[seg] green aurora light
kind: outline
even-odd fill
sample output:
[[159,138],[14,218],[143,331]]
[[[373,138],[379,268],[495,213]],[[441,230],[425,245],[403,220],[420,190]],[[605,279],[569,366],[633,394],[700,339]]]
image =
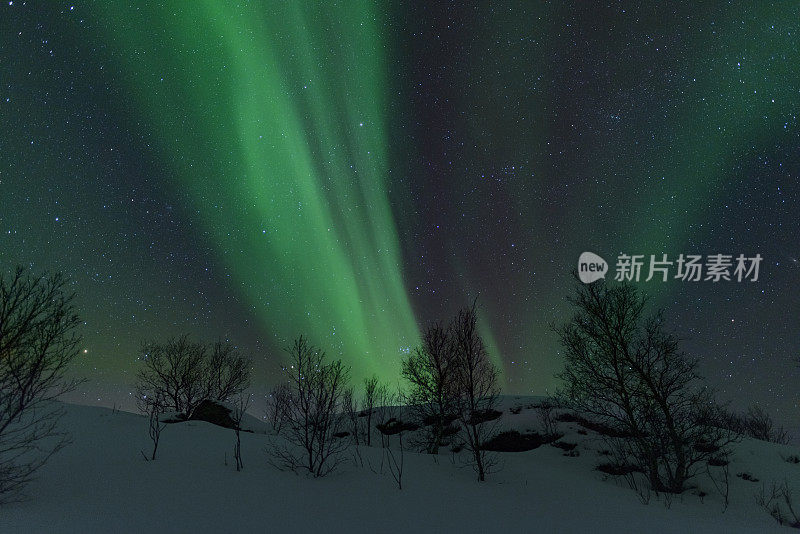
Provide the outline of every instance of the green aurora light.
[[143,6],[131,10],[112,3],[103,6],[114,58],[123,61],[138,107],[147,117],[159,151],[175,164],[172,187],[191,191],[193,215],[218,251],[218,258],[235,276],[232,286],[252,307],[267,330],[286,340],[303,331],[331,353],[344,355],[356,379],[376,372],[384,379],[397,377],[400,352],[419,343],[418,327],[404,286],[397,230],[387,195],[387,146],[391,141],[384,122],[387,91],[384,45],[379,30],[379,15],[370,2],[352,3],[348,9],[329,13],[326,4],[274,3],[270,13],[252,6],[236,11],[223,3],[207,1],[167,7]]

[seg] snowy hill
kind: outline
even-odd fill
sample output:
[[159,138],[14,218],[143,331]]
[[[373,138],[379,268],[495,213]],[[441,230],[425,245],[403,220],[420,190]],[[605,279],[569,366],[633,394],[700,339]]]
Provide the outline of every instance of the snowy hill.
[[[330,476],[318,480],[278,470],[267,462],[265,450],[271,434],[242,433],[243,472],[236,471],[232,460],[234,432],[199,420],[169,425],[162,433],[158,460],[146,463],[139,451],[150,449],[145,416],[69,404],[62,425],[71,429],[74,443],[51,460],[27,489],[28,500],[0,507],[0,532],[333,532],[554,532],[662,532],[789,533],[754,502],[762,484],[787,479],[800,498],[800,464],[787,463],[783,458],[800,452],[797,448],[749,440],[737,444],[731,465],[730,508],[722,514],[722,498],[707,479],[698,479],[699,488],[674,499],[669,509],[655,497],[648,505],[642,504],[634,491],[593,469],[601,461],[602,439],[574,423],[558,423],[565,442],[576,443],[579,456],[565,456],[563,450],[547,445],[522,453],[500,453],[502,469],[490,475],[485,483],[478,483],[470,467],[460,467],[449,450],[436,457],[406,451],[402,491],[387,472],[380,474],[381,447],[361,448],[365,466],[348,461]],[[535,410],[525,408],[534,398],[504,397],[501,426],[523,432],[539,428]],[[758,483],[736,477],[737,473],[749,473]],[[701,503],[697,490],[707,493]]]

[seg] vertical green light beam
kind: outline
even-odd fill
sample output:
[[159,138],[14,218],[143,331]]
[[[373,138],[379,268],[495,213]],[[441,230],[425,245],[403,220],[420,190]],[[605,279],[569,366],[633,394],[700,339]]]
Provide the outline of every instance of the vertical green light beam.
[[384,123],[386,82],[379,17],[369,2],[352,2],[343,10],[326,5],[258,3],[242,7],[207,1],[175,6],[130,8],[97,5],[111,32],[112,54],[128,77],[124,81],[173,176],[169,186],[188,193],[193,202],[188,212],[233,278],[232,287],[252,307],[264,326],[282,343],[302,332],[352,366],[356,380],[376,372],[385,379],[397,376],[401,349],[418,343],[418,327],[405,291],[397,232],[388,197],[388,134]]

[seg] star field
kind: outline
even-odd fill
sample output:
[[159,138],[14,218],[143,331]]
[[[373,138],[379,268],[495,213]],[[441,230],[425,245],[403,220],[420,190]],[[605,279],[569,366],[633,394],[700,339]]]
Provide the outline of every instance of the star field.
[[382,6],[368,2],[318,5],[257,2],[236,6],[203,1],[177,5],[51,2],[38,4],[16,0],[0,5],[0,140],[0,267],[6,273],[17,263],[67,273],[77,294],[86,351],[75,371],[89,379],[77,399],[107,405],[129,403],[138,346],[145,339],[187,332],[202,339],[228,338],[253,357],[256,383],[266,391],[277,378],[287,343],[302,331],[352,366],[355,379],[375,373],[396,382],[400,357],[418,343],[418,327],[478,298],[482,333],[501,372],[506,393],[552,393],[562,361],[550,324],[567,319],[572,270],[581,251],[593,251],[610,261],[620,254],[762,254],[758,283],[640,282],[691,352],[700,356],[703,374],[738,408],[757,401],[788,426],[800,424],[798,368],[791,360],[800,354],[800,311],[798,307],[800,167],[800,8],[792,3],[732,2],[725,4],[613,2],[609,4],[420,2]]

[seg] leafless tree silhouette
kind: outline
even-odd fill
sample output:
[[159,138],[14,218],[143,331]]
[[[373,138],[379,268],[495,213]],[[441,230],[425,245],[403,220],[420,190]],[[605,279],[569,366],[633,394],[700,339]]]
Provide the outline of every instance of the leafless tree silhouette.
[[371,446],[372,425],[373,415],[379,391],[379,381],[377,375],[364,380],[364,396],[363,407],[366,419],[366,425],[365,434],[367,446]]
[[267,404],[267,417],[271,422],[273,430],[280,432],[288,414],[289,398],[291,392],[289,386],[285,384],[279,384],[270,392]]
[[337,438],[346,424],[346,417],[343,413],[343,397],[346,390],[349,371],[340,360],[328,362],[323,351],[311,345],[302,335],[296,340],[289,352],[291,356],[291,364],[287,371],[290,378],[290,391],[288,397],[287,416],[281,432],[287,443],[273,442],[269,449],[272,461],[276,466],[293,470],[304,470],[316,477],[327,475],[336,468],[342,459],[341,454],[348,445],[348,440]]
[[191,418],[196,407],[203,400],[223,401],[241,392],[249,386],[250,370],[248,360],[242,356],[230,345],[218,342],[208,346],[190,340],[186,334],[163,343],[149,342],[142,345],[139,358],[143,365],[137,376],[137,400],[140,410],[147,412],[148,406],[147,398],[159,395],[164,399],[165,409],[171,409],[184,414],[187,418]]
[[497,370],[490,360],[482,339],[478,332],[476,307],[474,303],[471,308],[465,308],[460,311],[453,322],[452,333],[456,365],[454,376],[456,385],[458,413],[466,448],[470,453],[471,461],[480,481],[484,481],[487,473],[496,463],[494,456],[483,448],[483,444],[494,432],[495,421],[499,413],[495,410],[499,394],[498,377]]
[[[387,438],[387,446],[382,449],[390,474],[401,491],[402,489],[403,477],[405,464],[404,459],[404,450],[405,448],[403,439],[406,427],[401,421],[400,424],[396,425],[397,446],[396,450],[389,446],[388,441],[388,433],[385,437]],[[397,404],[397,411],[398,415],[402,415],[402,406],[405,405],[405,397],[402,391],[398,390],[393,405]],[[384,431],[387,427],[383,427]]]
[[535,405],[535,410],[537,411],[544,435],[550,437],[556,436],[557,432],[557,422],[554,417],[554,412],[557,407],[557,402],[553,399],[547,399],[543,400]]
[[347,431],[356,447],[360,445],[362,433],[362,425],[360,416],[359,403],[351,386],[344,391],[342,405],[346,417],[349,430]]
[[409,403],[415,413],[417,419],[424,427],[424,444],[428,453],[437,454],[444,436],[445,428],[454,417],[457,404],[456,384],[455,380],[456,354],[451,328],[440,323],[433,323],[427,327],[423,333],[421,347],[417,348],[402,363],[402,375],[411,385]]
[[218,401],[224,401],[239,395],[250,386],[250,369],[251,361],[239,353],[237,349],[228,343],[217,341],[210,346],[208,359],[205,364],[206,399]]
[[742,433],[756,439],[782,444],[788,444],[790,440],[787,431],[781,426],[776,426],[772,418],[767,411],[757,405],[750,406],[742,420]]
[[153,342],[144,343],[140,351],[140,359],[143,365],[138,374],[137,391],[137,399],[141,411],[147,412],[152,404],[149,399],[159,398],[163,399],[164,407],[190,416],[194,409],[204,397],[205,387],[203,380],[203,364],[206,357],[206,347],[199,343],[190,341],[187,334],[177,338],[173,338],[162,344]]
[[773,482],[768,492],[766,486],[762,486],[760,493],[756,495],[756,503],[765,510],[781,525],[786,525],[800,530],[800,502],[795,502],[792,490],[785,479],[780,483]]
[[714,425],[712,392],[703,384],[697,373],[697,361],[679,350],[677,337],[665,330],[661,313],[645,315],[647,299],[631,284],[612,285],[599,281],[592,284],[579,284],[576,296],[570,299],[576,310],[575,316],[565,325],[555,328],[564,349],[566,366],[559,376],[563,382],[561,396],[570,407],[604,424],[620,437],[611,439],[611,445],[618,448],[615,454],[621,458],[630,458],[645,474],[651,488],[657,492],[679,493],[713,455],[722,453],[734,437],[727,431]]
[[240,472],[243,468],[243,464],[241,452],[241,427],[244,416],[252,400],[252,396],[240,394],[235,401],[231,413],[231,417],[234,423],[235,442],[234,449],[234,456],[236,464],[236,470]]
[[380,429],[389,421],[399,417],[399,408],[395,404],[395,395],[391,392],[386,384],[378,383],[375,389],[375,407],[373,411],[372,421],[376,423],[372,426],[380,431],[381,440],[381,446],[384,448],[389,445],[387,437]]
[[9,501],[19,497],[19,491],[46,462],[51,456],[70,442],[68,435],[57,428],[57,424],[64,412],[54,400],[61,394],[73,390],[77,382],[66,377],[67,367],[78,354],[80,338],[75,331],[80,322],[73,306],[73,295],[66,290],[66,279],[58,274],[39,277],[30,274],[19,266],[11,277],[0,277],[0,500]]
[[[153,448],[149,460],[153,462],[156,458],[157,451],[160,440],[160,436],[166,424],[161,422],[160,417],[165,412],[163,395],[159,392],[151,396],[146,399],[146,411],[148,415],[149,425],[148,429],[150,438],[153,443]],[[146,460],[148,460],[147,456],[142,453]]]

